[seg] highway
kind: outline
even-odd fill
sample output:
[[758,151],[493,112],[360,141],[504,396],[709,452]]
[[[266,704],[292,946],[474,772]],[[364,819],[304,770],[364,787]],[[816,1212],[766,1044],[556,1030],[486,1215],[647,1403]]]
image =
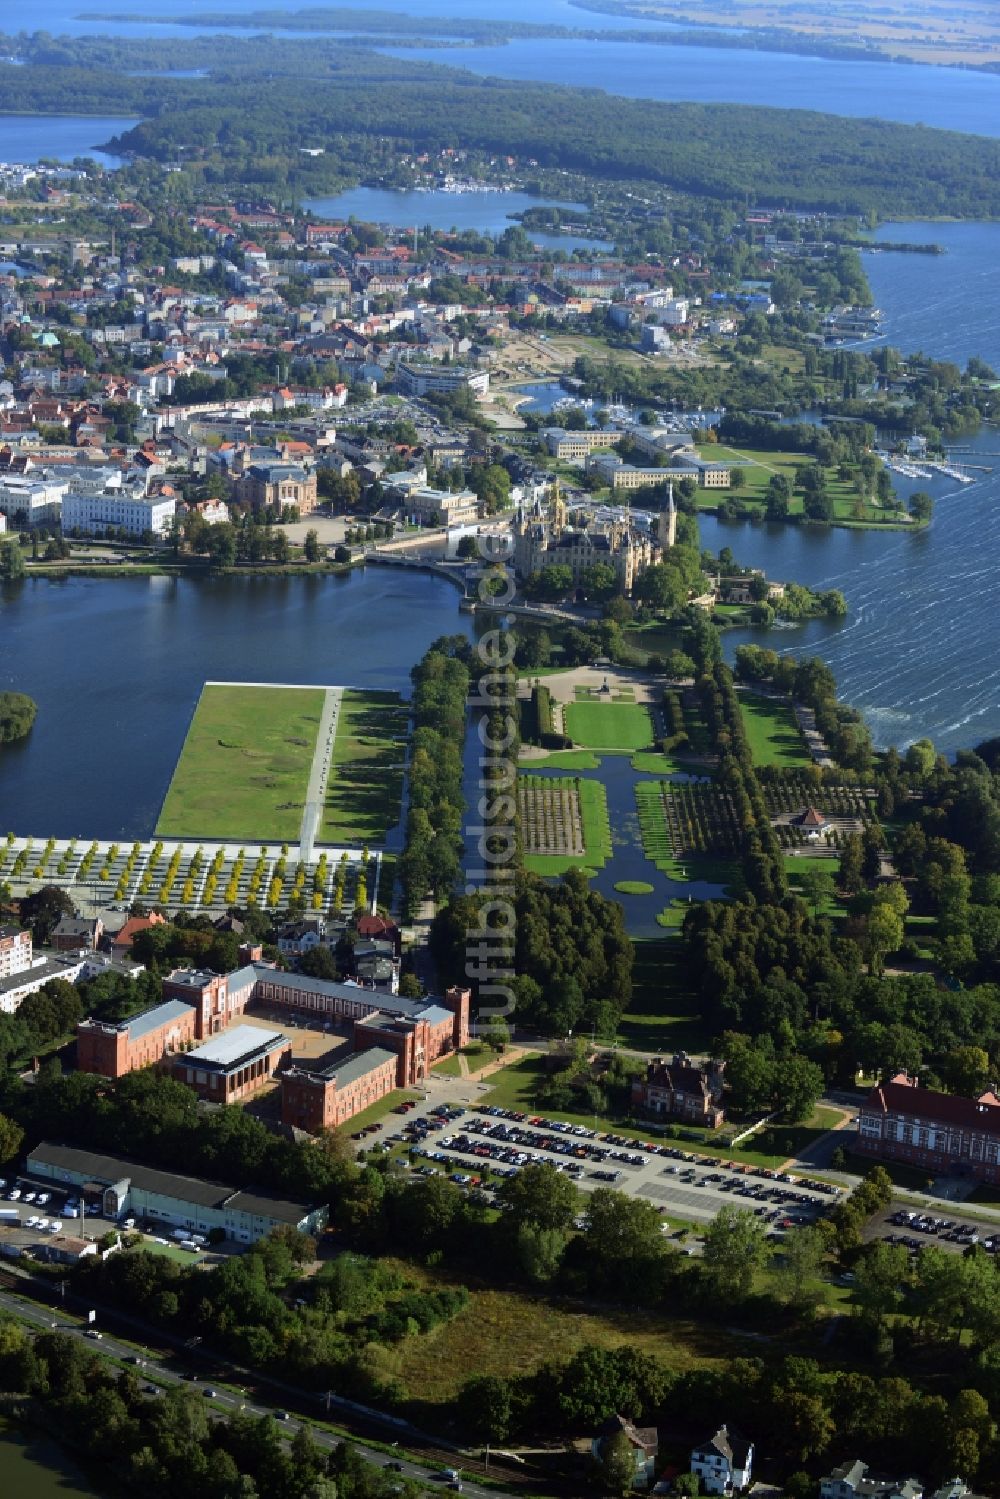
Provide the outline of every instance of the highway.
[[[99,1338],[90,1339],[78,1320],[58,1308],[41,1305],[15,1293],[9,1288],[18,1281],[8,1272],[0,1271],[0,1309],[39,1332],[59,1329],[82,1339],[90,1351],[117,1363],[134,1366],[143,1383],[163,1389],[181,1384],[200,1392],[219,1420],[234,1413],[280,1418],[284,1434],[290,1439],[299,1427],[304,1427],[319,1447],[331,1452],[343,1439],[293,1411],[284,1414],[281,1408],[262,1401],[259,1390],[223,1388],[221,1378],[231,1381],[239,1372],[230,1365],[226,1375],[195,1376],[172,1365],[162,1354],[144,1349],[139,1356],[136,1343],[124,1341],[104,1330]],[[498,1494],[514,1496],[527,1485],[537,1493],[540,1481],[499,1470],[495,1461],[488,1467],[481,1461],[471,1461],[447,1449],[419,1444],[407,1435],[408,1446],[420,1445],[426,1460],[418,1463],[401,1450],[397,1458],[351,1438],[356,1451],[367,1461],[382,1469],[390,1465],[403,1477],[425,1485],[426,1494],[446,1494],[453,1491],[443,1470],[454,1469],[461,1474],[461,1492],[477,1499],[497,1499]],[[489,1488],[475,1482],[475,1476],[485,1476],[488,1470],[491,1480]],[[209,1353],[214,1368],[225,1367],[225,1360]],[[152,1328],[148,1330],[151,1337],[158,1336]],[[500,1479],[510,1487],[497,1486]]]

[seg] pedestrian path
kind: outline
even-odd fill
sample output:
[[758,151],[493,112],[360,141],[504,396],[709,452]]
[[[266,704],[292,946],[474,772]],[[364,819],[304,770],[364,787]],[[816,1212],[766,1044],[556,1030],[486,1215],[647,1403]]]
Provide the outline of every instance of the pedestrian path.
[[325,799],[343,692],[342,687],[326,688],[300,829],[299,859],[304,862],[311,860]]

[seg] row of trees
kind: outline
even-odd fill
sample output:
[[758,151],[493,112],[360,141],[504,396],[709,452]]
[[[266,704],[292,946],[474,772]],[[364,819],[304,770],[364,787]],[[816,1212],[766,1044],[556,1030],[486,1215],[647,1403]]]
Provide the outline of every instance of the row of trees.
[[411,917],[429,892],[440,898],[450,893],[458,877],[463,843],[463,750],[466,728],[466,706],[470,684],[471,645],[463,636],[440,637],[413,670],[413,730],[409,776],[409,800],[404,851],[399,862],[404,911]]

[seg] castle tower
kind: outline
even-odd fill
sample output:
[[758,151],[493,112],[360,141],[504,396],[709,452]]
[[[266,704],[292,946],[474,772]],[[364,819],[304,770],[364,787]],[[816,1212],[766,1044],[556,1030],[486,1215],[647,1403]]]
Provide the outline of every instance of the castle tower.
[[567,521],[567,510],[566,503],[561,493],[561,485],[558,475],[554,482],[552,494],[552,536],[559,536],[566,529]]
[[657,536],[661,545],[665,550],[676,545],[677,513],[673,495],[673,485],[672,480],[668,482],[667,506],[660,514],[657,521]]

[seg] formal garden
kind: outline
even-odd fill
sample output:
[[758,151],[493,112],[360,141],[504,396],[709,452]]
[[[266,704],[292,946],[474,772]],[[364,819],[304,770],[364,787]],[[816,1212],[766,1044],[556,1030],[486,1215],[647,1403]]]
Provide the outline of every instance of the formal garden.
[[611,834],[605,788],[600,781],[581,777],[522,774],[518,776],[518,806],[525,867],[532,873],[549,876],[559,875],[572,868],[582,868],[589,873],[600,869],[611,858]]

